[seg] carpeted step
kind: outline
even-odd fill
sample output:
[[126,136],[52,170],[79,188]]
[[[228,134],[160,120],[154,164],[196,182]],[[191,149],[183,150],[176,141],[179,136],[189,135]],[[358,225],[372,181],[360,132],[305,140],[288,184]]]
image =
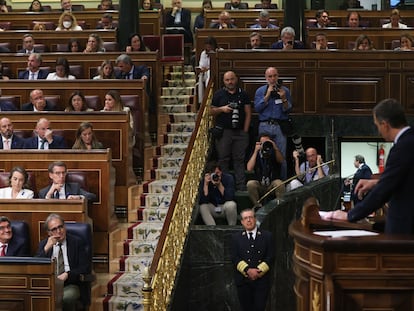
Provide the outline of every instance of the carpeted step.
[[164,157],[177,157],[184,156],[188,147],[188,144],[169,144],[161,146],[160,155]]

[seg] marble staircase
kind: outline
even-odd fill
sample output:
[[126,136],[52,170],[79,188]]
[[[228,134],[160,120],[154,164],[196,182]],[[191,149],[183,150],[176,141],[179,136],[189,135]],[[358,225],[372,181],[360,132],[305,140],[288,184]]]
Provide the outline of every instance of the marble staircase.
[[127,311],[132,310],[136,311],[143,310],[141,289],[143,285],[142,274],[145,269],[150,266],[170,203],[181,168],[190,137],[194,129],[196,116],[195,105],[195,76],[190,67],[183,74],[181,65],[166,74],[166,86],[162,88],[160,98],[157,145],[146,149],[144,157],[145,161],[143,183],[131,187],[128,192],[128,225],[124,230],[114,248],[114,258],[110,264],[110,273],[112,277],[108,283],[106,296],[101,302],[104,310],[112,311],[119,310]]

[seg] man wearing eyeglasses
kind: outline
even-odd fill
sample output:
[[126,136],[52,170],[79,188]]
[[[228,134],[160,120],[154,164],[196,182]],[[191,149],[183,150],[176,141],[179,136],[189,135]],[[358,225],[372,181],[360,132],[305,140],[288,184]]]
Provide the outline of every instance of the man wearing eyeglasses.
[[242,226],[245,229],[232,235],[232,261],[235,268],[235,279],[241,310],[248,311],[265,311],[267,299],[271,284],[271,274],[269,271],[272,266],[274,258],[274,244],[271,233],[257,227],[255,213],[253,209],[245,209],[240,213]]
[[49,177],[52,181],[52,184],[44,188],[39,191],[39,198],[50,199],[77,199],[86,198],[88,202],[92,202],[96,200],[96,195],[85,190],[81,188],[78,183],[66,183],[67,168],[65,163],[60,161],[55,161],[50,164],[48,168]]
[[316,22],[314,25],[309,25],[309,27],[314,28],[324,28],[329,27],[330,20],[329,19],[329,15],[328,11],[324,10],[318,10],[315,16],[317,21]]
[[40,242],[37,254],[37,257],[56,258],[57,264],[57,278],[64,281],[63,304],[63,310],[76,310],[76,306],[77,302],[80,297],[79,282],[80,275],[88,273],[90,264],[87,260],[88,257],[85,250],[85,246],[82,240],[73,235],[67,234],[65,226],[64,219],[59,214],[50,214],[45,221],[45,229],[48,233],[48,237]]
[[13,233],[10,220],[4,216],[0,216],[0,256],[16,256],[25,257],[30,256],[29,243],[22,238],[17,236],[13,236]]

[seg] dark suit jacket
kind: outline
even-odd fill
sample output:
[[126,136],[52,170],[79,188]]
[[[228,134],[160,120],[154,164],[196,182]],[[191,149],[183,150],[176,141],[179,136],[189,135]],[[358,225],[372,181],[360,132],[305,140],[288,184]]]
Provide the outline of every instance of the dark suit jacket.
[[[12,138],[12,140],[10,148],[13,149],[23,149],[24,144],[25,140],[19,136],[13,135]],[[3,140],[0,135],[0,149],[4,149],[3,142]]]
[[[240,2],[238,9],[248,9],[248,3],[244,2]],[[226,4],[225,2],[224,9],[227,10],[231,10],[231,4],[232,3],[228,2]]]
[[[32,103],[30,102],[28,103],[23,104],[21,110],[24,111],[34,111],[34,107]],[[47,111],[55,111],[57,110],[55,105],[47,101],[46,100],[46,105],[44,110]]]
[[8,48],[1,46],[0,47],[0,53],[10,53],[10,50]]
[[[21,49],[16,52],[18,53],[26,53],[26,49]],[[41,51],[40,51],[35,48],[34,48],[32,53],[41,53]]]
[[[134,65],[133,70],[133,79],[141,79],[144,75],[148,77],[148,79],[150,78],[150,74],[147,66],[143,65],[139,66]],[[123,72],[119,71],[117,71],[116,74],[116,78],[119,79],[124,79],[125,75]]]
[[[304,45],[303,42],[295,40],[293,43],[293,49],[304,49]],[[283,49],[283,42],[280,40],[272,44],[271,48],[274,49]]]
[[[372,174],[372,170],[365,164],[355,172],[352,183],[354,189],[360,179],[371,179]],[[359,200],[357,195],[352,191],[351,194],[351,198],[354,202],[354,205],[358,203],[361,200]]]
[[17,109],[15,105],[11,102],[9,101],[5,101],[7,102],[0,102],[0,107],[1,111],[16,111]]
[[[92,202],[96,200],[96,195],[92,193],[85,191],[87,190],[82,189],[78,183],[65,183],[65,192],[66,196],[73,195],[82,195],[90,202]],[[39,191],[39,198],[45,198],[47,193],[50,189],[52,185],[49,185]]]
[[[236,268],[240,261],[244,261],[248,264],[250,268],[256,268],[261,262],[265,262],[271,269],[274,258],[274,243],[270,232],[258,228],[255,240],[254,241],[254,248],[251,247],[251,243],[245,230],[236,233],[232,235],[232,260],[235,272],[235,277],[236,285],[241,285],[247,282],[251,282],[245,277]],[[269,282],[271,274],[269,270],[263,277],[254,282]]]
[[[89,273],[90,269],[90,262],[86,259],[88,258],[83,241],[74,235],[66,234],[67,248],[67,253],[70,269],[69,278],[65,281],[65,285],[74,284],[79,285],[79,275]],[[53,247],[46,254],[44,251],[44,247],[47,242],[47,238],[40,242],[36,256],[39,257],[51,258],[53,251]]]
[[31,256],[30,251],[30,244],[28,240],[27,242],[24,238],[13,235],[12,239],[9,241],[7,249],[6,256],[15,256],[26,257]]
[[400,136],[399,140],[391,149],[386,164],[385,169],[380,178],[377,184],[364,199],[348,212],[348,221],[356,221],[365,217],[376,210],[382,207],[384,203],[388,202],[389,204],[385,227],[385,232],[395,234],[414,234],[414,212],[412,196],[413,192],[412,182],[414,174],[414,130],[411,128]]
[[[219,29],[220,27],[220,23],[211,23],[209,26],[209,28],[215,29]],[[237,26],[231,23],[227,25],[229,29],[230,28],[237,28]]]
[[[38,79],[46,79],[48,75],[48,70],[42,69],[40,69],[38,75]],[[26,79],[28,80],[30,75],[28,70],[27,70],[23,72],[19,72],[18,77],[18,79]]]
[[[184,41],[192,44],[193,40],[191,28],[191,11],[187,9],[182,8],[181,11],[181,23],[178,24],[174,23],[175,17],[171,15],[172,10],[170,10],[166,13],[165,18],[165,27],[180,27],[184,28],[185,32],[183,33],[184,35]],[[166,33],[181,33],[179,32],[171,31],[167,29],[166,28]]]
[[[67,147],[64,138],[61,136],[53,135],[53,142],[49,145],[49,149],[67,149]],[[38,136],[34,136],[36,137],[31,137],[26,139],[24,142],[23,149],[38,149]]]

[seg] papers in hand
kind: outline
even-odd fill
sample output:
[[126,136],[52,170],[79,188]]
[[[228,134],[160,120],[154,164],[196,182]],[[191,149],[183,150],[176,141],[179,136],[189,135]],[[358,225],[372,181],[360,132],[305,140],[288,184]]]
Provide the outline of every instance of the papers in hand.
[[317,235],[335,238],[346,237],[359,237],[370,236],[374,236],[378,235],[378,233],[364,230],[332,230],[328,231],[314,231],[313,233]]

